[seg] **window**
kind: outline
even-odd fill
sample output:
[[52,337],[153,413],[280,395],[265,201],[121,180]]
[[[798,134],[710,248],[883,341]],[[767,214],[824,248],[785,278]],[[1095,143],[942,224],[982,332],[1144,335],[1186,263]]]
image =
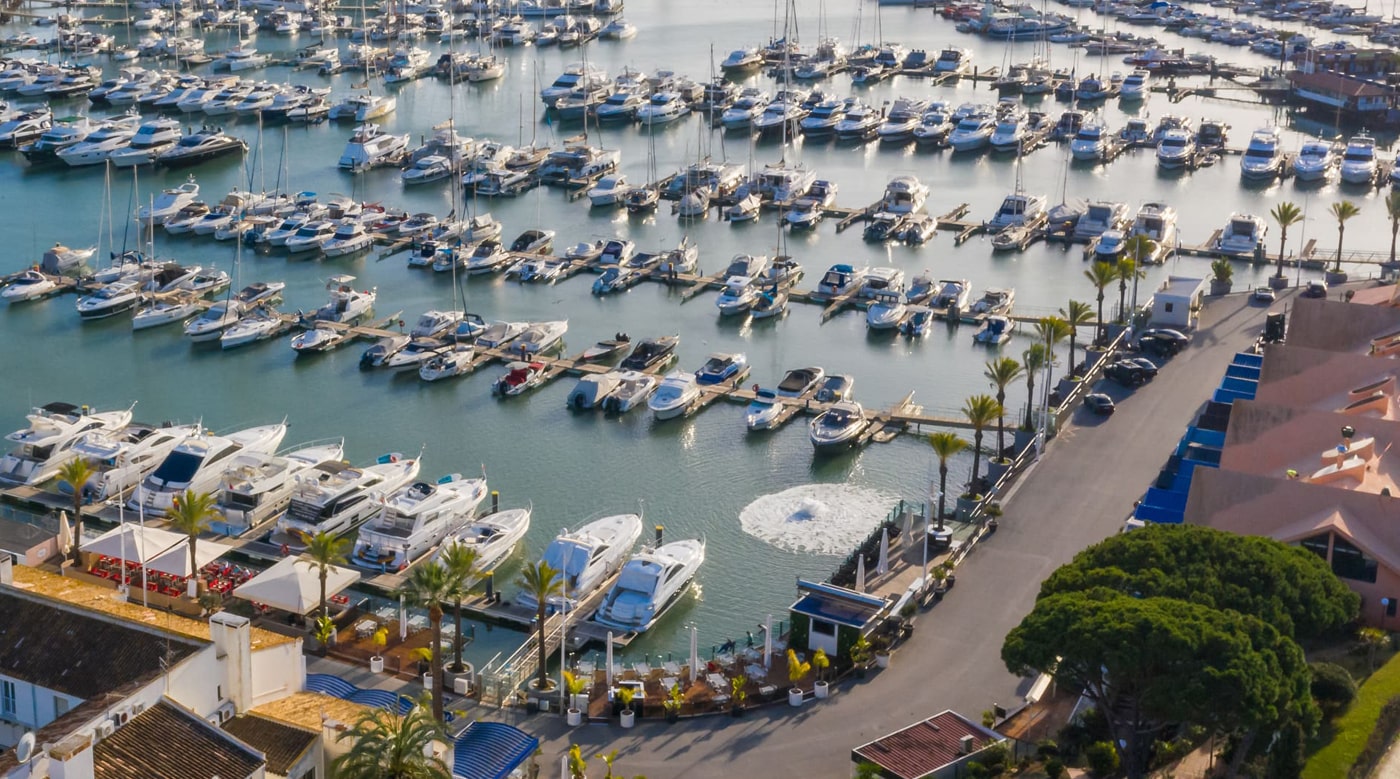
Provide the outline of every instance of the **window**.
[[54,710],[54,714],[55,718],[61,717],[69,711],[69,704],[65,697],[57,695],[53,696]]
[[13,717],[16,713],[16,690],[15,683],[8,680],[0,681],[0,714]]
[[819,635],[834,636],[836,633],[836,625],[832,623],[817,619],[811,619],[811,632]]
[[1333,572],[1340,578],[1371,583],[1376,582],[1378,565],[1376,560],[1365,557],[1361,550],[1339,536],[1334,536],[1333,540],[1332,567]]
[[1397,614],[1397,599],[1394,597],[1389,597],[1382,600],[1385,606],[1385,617],[1395,617]]
[[1302,547],[1316,554],[1324,560],[1328,560],[1330,541],[1330,533],[1324,533],[1301,540],[1299,543]]

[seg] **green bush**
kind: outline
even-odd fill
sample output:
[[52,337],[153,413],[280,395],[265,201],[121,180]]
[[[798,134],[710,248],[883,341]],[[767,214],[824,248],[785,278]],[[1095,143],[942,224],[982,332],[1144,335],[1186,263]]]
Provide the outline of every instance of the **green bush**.
[[1119,768],[1119,758],[1115,748],[1109,741],[1099,741],[1088,746],[1085,750],[1086,761],[1089,769],[1096,777],[1107,777]]
[[1278,731],[1277,736],[1269,750],[1267,762],[1267,775],[1272,779],[1298,779],[1305,763],[1304,744],[1304,732],[1302,726],[1295,720],[1291,720]]
[[1368,740],[1348,773],[1349,779],[1363,779],[1370,776],[1375,767],[1385,754],[1400,727],[1400,695],[1389,700],[1382,709]]
[[1048,779],[1062,779],[1065,774],[1065,765],[1057,758],[1051,758],[1044,763],[1044,771]]
[[1329,718],[1345,710],[1355,698],[1357,688],[1354,679],[1346,669],[1334,663],[1318,662],[1309,664],[1312,672],[1311,693],[1318,705]]
[[1060,753],[1058,745],[1053,739],[1042,739],[1036,743],[1036,753],[1039,758],[1043,760],[1050,757],[1057,757]]
[[1092,743],[1112,739],[1107,720],[1099,711],[1096,706],[1083,712],[1077,720],[1064,727],[1059,733],[1058,746],[1060,755],[1072,757],[1081,753]]

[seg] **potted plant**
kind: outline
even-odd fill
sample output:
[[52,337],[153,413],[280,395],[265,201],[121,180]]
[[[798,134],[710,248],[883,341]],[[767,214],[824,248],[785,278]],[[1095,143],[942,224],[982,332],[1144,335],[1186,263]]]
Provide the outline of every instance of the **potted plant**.
[[684,696],[680,689],[679,684],[673,684],[667,694],[667,698],[663,701],[663,706],[667,721],[673,723],[679,720],[680,712],[684,702]]
[[581,748],[576,744],[570,746],[567,755],[567,764],[569,779],[586,779],[586,775],[587,763],[581,753]]
[[877,636],[871,643],[874,658],[876,666],[881,669],[885,669],[889,667],[891,654],[888,640],[882,636]]
[[636,695],[636,690],[630,686],[623,686],[618,689],[616,694],[623,708],[620,714],[620,723],[623,728],[630,728],[634,726],[635,722],[636,713],[631,709],[631,705]]
[[800,686],[801,682],[811,670],[811,664],[802,660],[791,647],[790,647],[787,651],[787,665],[789,677],[792,686],[789,691],[789,704],[794,707],[800,707],[804,700],[804,692]]
[[817,680],[814,684],[814,696],[818,699],[824,699],[829,697],[829,683],[824,678],[826,670],[830,664],[830,660],[823,649],[819,648],[814,651],[811,662],[817,673]]
[[918,610],[918,605],[915,599],[911,598],[900,610],[898,615],[903,624],[905,630],[912,634],[913,629]]
[[432,688],[432,651],[430,647],[417,647],[410,652],[410,657],[416,661],[417,665],[417,673],[422,677],[425,688],[431,690]]
[[582,724],[583,713],[588,707],[588,696],[584,693],[588,682],[569,671],[565,670],[563,673],[566,689],[569,695],[569,705],[566,713],[568,725],[573,726]]
[[951,568],[946,562],[935,565],[931,572],[934,580],[934,591],[935,599],[940,600],[950,587],[948,580],[951,572]]
[[1233,268],[1229,260],[1223,257],[1213,260],[1211,264],[1212,276],[1210,284],[1210,295],[1215,296],[1223,295],[1231,292],[1232,284]]
[[1338,242],[1335,262],[1333,268],[1327,271],[1324,277],[1329,286],[1346,282],[1348,278],[1347,273],[1342,270],[1341,264],[1343,253],[1343,245],[1346,222],[1358,215],[1360,211],[1359,207],[1350,201],[1345,200],[1333,203],[1330,210],[1337,222],[1338,230]]
[[998,528],[998,518],[1003,515],[1003,510],[999,501],[991,501],[985,507],[983,513],[988,531],[993,532]]
[[852,644],[849,650],[849,658],[856,673],[859,678],[864,678],[871,658],[871,644],[865,636],[861,634]]
[[734,717],[741,717],[744,710],[747,697],[747,693],[745,689],[746,680],[743,676],[731,678],[731,715]]
[[329,616],[323,615],[316,618],[314,622],[313,636],[318,643],[318,653],[324,657],[327,653],[336,636],[336,629],[333,621]]
[[384,626],[380,626],[372,635],[372,641],[376,649],[376,653],[370,659],[370,667],[372,672],[377,673],[383,672],[384,668],[384,658],[382,654],[383,649],[387,646],[388,636],[388,628]]

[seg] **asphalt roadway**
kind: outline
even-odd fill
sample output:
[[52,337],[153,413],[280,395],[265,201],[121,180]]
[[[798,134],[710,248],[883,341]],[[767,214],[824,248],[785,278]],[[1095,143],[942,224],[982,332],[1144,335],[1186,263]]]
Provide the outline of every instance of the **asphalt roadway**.
[[[953,709],[975,720],[995,702],[1009,708],[1020,701],[1030,681],[1008,674],[999,657],[1003,637],[1030,610],[1042,580],[1082,548],[1117,531],[1223,375],[1234,353],[1250,346],[1262,330],[1266,308],[1244,293],[1209,300],[1189,348],[1163,364],[1158,378],[1132,392],[1106,383],[1118,406],[1115,415],[1102,419],[1082,408],[1006,499],[998,531],[977,547],[957,570],[957,585],[942,602],[918,617],[914,635],[893,657],[890,667],[835,687],[829,700],[808,702],[800,709],[777,705],[746,712],[743,717],[713,716],[673,723],[646,721],[627,731],[614,722],[569,728],[560,716],[506,714],[499,718],[538,736],[542,742],[542,776],[552,776],[570,743],[579,743],[589,755],[618,749],[617,774],[658,779],[725,776],[814,777],[850,776],[850,749],[945,709]],[[494,719],[500,716],[475,709],[468,716]]]

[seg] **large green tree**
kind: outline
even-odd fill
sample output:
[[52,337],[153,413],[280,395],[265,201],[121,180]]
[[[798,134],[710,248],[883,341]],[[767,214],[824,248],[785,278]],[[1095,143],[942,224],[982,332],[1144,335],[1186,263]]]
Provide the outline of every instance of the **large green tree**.
[[402,716],[395,712],[378,707],[367,710],[352,727],[338,735],[337,741],[351,740],[350,750],[331,763],[329,774],[336,779],[450,779],[450,772],[441,758],[425,754],[433,741],[446,741],[447,737],[439,723],[421,703]]
[[983,438],[985,428],[1004,413],[1001,406],[994,397],[984,394],[970,397],[965,401],[962,411],[974,431],[973,452],[973,465],[967,494],[970,498],[982,495],[979,483],[979,469]]
[[1241,736],[1241,757],[1261,730],[1292,720],[1315,724],[1317,715],[1308,691],[1309,674],[1301,650],[1291,639],[1252,616],[1173,598],[1133,596],[1105,588],[1060,593],[1040,598],[1031,613],[1006,636],[1001,658],[1012,673],[1051,672],[1062,685],[1083,691],[1106,717],[1128,778],[1144,777],[1154,741],[1182,724],[1200,725],[1211,732]]
[[1103,306],[1106,288],[1117,279],[1117,271],[1114,265],[1106,262],[1096,261],[1090,267],[1084,271],[1084,275],[1096,289],[1097,321],[1095,340],[1095,344],[1102,344],[1104,339],[1104,325]]
[[984,375],[997,390],[995,398],[1002,411],[998,416],[998,429],[997,450],[995,460],[1000,461],[1005,455],[1005,446],[1004,437],[1005,427],[1004,423],[1006,388],[1010,383],[1020,377],[1024,369],[1018,361],[1010,357],[1001,357],[985,364]]
[[442,552],[441,559],[453,581],[454,586],[451,593],[454,604],[454,620],[453,663],[450,669],[453,673],[463,673],[466,669],[462,656],[464,645],[464,639],[462,627],[462,603],[483,574],[479,566],[479,551],[473,546],[453,541]]
[[444,604],[453,598],[457,585],[455,578],[439,561],[430,561],[412,569],[407,579],[399,590],[409,604],[427,609],[431,631],[431,674],[433,685],[431,692],[432,714],[436,722],[444,722],[442,689],[441,630]]
[[546,619],[549,605],[548,598],[563,593],[563,573],[549,565],[546,561],[541,560],[524,568],[518,581],[519,586],[536,601],[537,649],[538,653],[537,686],[540,691],[551,690],[551,682],[548,675],[546,645]]
[[1039,597],[1105,587],[1130,595],[1168,597],[1191,601],[1218,609],[1230,609],[1256,617],[1293,638],[1306,640],[1340,628],[1355,618],[1360,598],[1340,581],[1321,558],[1309,551],[1258,536],[1244,536],[1195,525],[1152,525],[1132,532],[1113,536],[1080,552],[1071,562],[1059,568],[1043,583]]

